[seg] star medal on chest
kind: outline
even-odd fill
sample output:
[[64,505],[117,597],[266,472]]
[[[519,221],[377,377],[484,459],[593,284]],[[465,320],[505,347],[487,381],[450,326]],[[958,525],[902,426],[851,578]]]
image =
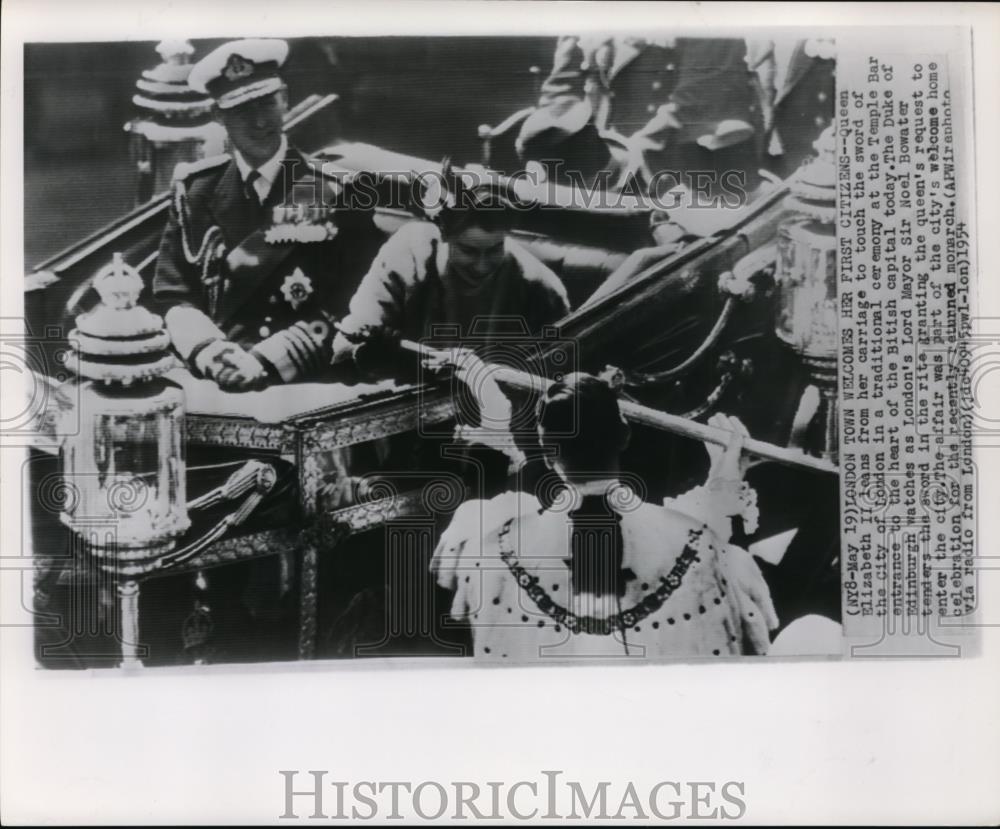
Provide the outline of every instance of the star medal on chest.
[[301,268],[297,267],[290,275],[286,276],[281,286],[281,292],[284,298],[291,306],[293,310],[298,310],[312,295],[314,290],[310,278],[304,274]]

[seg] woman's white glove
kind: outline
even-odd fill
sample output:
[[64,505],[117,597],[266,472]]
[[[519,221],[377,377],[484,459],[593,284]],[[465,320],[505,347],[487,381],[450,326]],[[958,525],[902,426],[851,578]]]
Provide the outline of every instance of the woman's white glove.
[[730,538],[732,531],[731,517],[738,516],[743,518],[745,531],[750,534],[756,531],[759,517],[756,494],[742,479],[750,461],[743,455],[743,443],[749,435],[747,429],[737,418],[717,413],[708,420],[709,425],[729,431],[732,435],[725,447],[707,441],[705,445],[710,461],[710,469],[706,483],[675,498],[664,499],[664,506],[684,513],[706,524],[725,542]]
[[708,425],[729,431],[731,436],[725,448],[713,443],[705,443],[710,460],[710,468],[706,487],[714,509],[724,516],[739,516],[743,518],[746,532],[751,534],[756,530],[759,518],[756,493],[742,480],[749,465],[749,459],[743,452],[744,441],[749,437],[748,431],[738,418],[719,413],[709,418]]
[[709,418],[708,425],[731,432],[731,437],[725,447],[709,442],[704,443],[710,460],[709,482],[715,479],[731,481],[742,481],[748,463],[743,454],[743,444],[750,434],[743,423],[736,417],[718,413]]

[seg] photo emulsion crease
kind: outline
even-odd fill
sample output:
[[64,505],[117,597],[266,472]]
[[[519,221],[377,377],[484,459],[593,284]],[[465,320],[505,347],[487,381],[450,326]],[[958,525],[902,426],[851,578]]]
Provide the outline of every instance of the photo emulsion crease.
[[561,665],[748,659],[960,656],[977,651],[978,588],[970,371],[976,360],[972,329],[967,44],[959,30],[942,34],[936,52],[876,51],[818,27],[732,32],[649,30],[573,33],[560,36],[288,36],[181,39],[24,43],[24,320],[5,320],[4,353],[21,361],[28,399],[5,400],[4,447],[24,449],[23,592],[38,670],[155,668],[315,660],[424,665],[438,662]]

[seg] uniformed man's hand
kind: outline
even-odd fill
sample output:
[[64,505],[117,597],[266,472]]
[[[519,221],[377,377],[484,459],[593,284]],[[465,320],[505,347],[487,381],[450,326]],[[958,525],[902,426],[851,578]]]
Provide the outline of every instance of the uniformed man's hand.
[[224,372],[219,379],[220,387],[232,391],[247,391],[263,387],[266,383],[267,375],[265,367],[254,354],[236,346],[235,350],[230,357],[231,372]]
[[257,358],[236,344],[228,341],[216,340],[200,350],[195,359],[196,368],[207,378],[213,380],[223,389],[229,391],[244,391],[261,386],[266,378],[266,370]]

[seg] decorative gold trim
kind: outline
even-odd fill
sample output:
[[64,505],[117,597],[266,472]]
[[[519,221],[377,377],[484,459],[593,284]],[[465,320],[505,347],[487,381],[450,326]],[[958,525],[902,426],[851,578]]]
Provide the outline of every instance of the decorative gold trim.
[[417,516],[427,516],[428,512],[425,506],[422,490],[414,490],[356,505],[331,512],[324,518],[348,533],[358,533],[381,525],[396,519]]
[[441,423],[454,415],[452,400],[445,395],[428,398],[422,395],[416,399],[407,399],[398,404],[371,411],[365,405],[328,421],[320,421],[312,425],[302,424],[302,448],[306,453],[344,447],[411,431],[418,431],[422,424]]
[[187,414],[185,442],[201,445],[267,450],[288,454],[294,452],[296,440],[295,430],[287,425],[279,424],[263,424],[248,418]]

